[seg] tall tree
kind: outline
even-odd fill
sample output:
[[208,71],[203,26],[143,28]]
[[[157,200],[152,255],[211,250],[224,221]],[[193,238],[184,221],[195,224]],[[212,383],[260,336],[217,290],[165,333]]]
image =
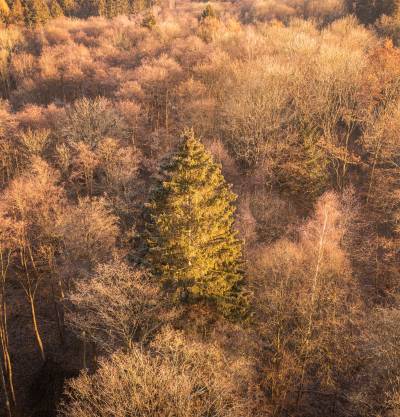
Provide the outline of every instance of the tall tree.
[[160,278],[165,287],[173,291],[180,300],[194,300],[205,299],[215,301],[222,312],[230,313],[240,298],[240,287],[243,277],[241,268],[242,264],[242,247],[233,229],[235,207],[233,203],[236,197],[225,180],[218,165],[214,163],[211,156],[204,147],[194,136],[193,131],[188,131],[176,154],[162,167],[161,180],[155,189],[148,205],[149,215],[146,231],[148,250],[147,259],[156,275]]
[[47,3],[43,0],[24,0],[23,4],[25,11],[24,16],[25,14],[25,22],[27,26],[37,26],[45,23],[51,17],[49,9]]
[[63,10],[57,0],[50,0],[50,2],[48,5],[49,10],[51,17],[56,18],[64,15]]
[[311,403],[309,395],[321,397],[316,403],[331,401],[329,415],[335,416],[339,397],[345,390],[343,382],[354,378],[354,372],[357,366],[357,348],[359,340],[354,328],[360,318],[360,296],[357,282],[352,274],[350,261],[346,249],[346,242],[350,234],[355,214],[342,198],[329,191],[317,201],[314,216],[299,228],[297,240],[293,241],[284,238],[267,247],[257,249],[249,268],[254,277],[251,282],[257,285],[254,290],[257,294],[254,319],[259,326],[257,331],[264,346],[263,352],[271,352],[267,355],[260,354],[261,361],[265,361],[265,391],[270,397],[274,409],[273,416],[294,415],[314,415],[310,407]]
[[128,0],[107,0],[106,3],[106,17],[111,18],[119,15],[128,14],[129,12],[129,4]]
[[13,369],[9,347],[8,327],[7,312],[8,308],[7,301],[7,285],[10,263],[15,242],[13,238],[15,233],[12,226],[12,222],[8,221],[3,218],[0,218],[0,349],[1,353],[0,368],[0,373],[3,372],[2,379],[3,389],[6,402],[6,407],[11,417],[11,409],[13,405],[15,406],[16,402],[13,378]]
[[[53,279],[54,275],[53,271],[54,255],[57,251],[57,233],[55,226],[62,209],[63,195],[62,189],[56,185],[57,177],[57,172],[49,167],[45,162],[36,157],[32,159],[31,169],[12,181],[9,186],[3,191],[0,201],[1,217],[12,224],[14,244],[12,266],[15,271],[15,278],[20,285],[24,292],[30,308],[34,334],[41,357],[45,362],[46,356],[36,311],[38,290],[40,286]],[[55,294],[54,302],[57,309],[57,298]]]
[[76,0],[61,0],[58,2],[63,11],[64,14],[68,16],[72,15],[76,10],[77,9],[77,5],[75,1]]
[[10,23],[17,24],[23,24],[25,19],[24,14],[24,8],[22,4],[21,0],[14,0],[8,20]]

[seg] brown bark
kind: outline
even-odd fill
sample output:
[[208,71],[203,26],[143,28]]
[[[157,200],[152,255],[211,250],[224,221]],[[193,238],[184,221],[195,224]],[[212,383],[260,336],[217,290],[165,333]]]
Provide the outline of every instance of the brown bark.
[[4,374],[3,365],[4,364],[0,363],[0,377],[3,393],[5,401],[5,408],[7,415],[7,417],[12,417],[11,405],[7,389],[5,378]]
[[8,343],[8,339],[6,329],[4,328],[4,324],[2,321],[0,328],[0,339],[3,359],[4,367],[4,373],[5,373],[4,377],[6,381],[6,385],[8,390],[11,403],[15,406],[16,402],[15,391],[13,381],[13,376],[12,365],[9,353]]
[[0,253],[1,273],[1,289],[0,326],[0,339],[3,358],[4,364],[4,370],[5,375],[3,375],[6,382],[6,390],[8,384],[9,395],[11,398],[11,402],[14,407],[16,405],[15,388],[14,390],[13,376],[12,365],[9,353],[9,344],[7,326],[7,315],[6,294],[5,283],[8,269],[10,262],[11,251],[4,259],[3,253]]
[[34,299],[30,294],[29,296],[29,300],[31,309],[31,313],[33,325],[35,336],[40,352],[43,362],[46,360],[43,344],[37,322],[36,312],[35,309]]

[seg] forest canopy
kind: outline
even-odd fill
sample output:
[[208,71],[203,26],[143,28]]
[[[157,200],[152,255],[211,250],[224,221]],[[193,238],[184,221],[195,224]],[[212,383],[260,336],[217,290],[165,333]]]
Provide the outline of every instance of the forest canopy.
[[224,2],[112,0],[0,0],[0,414],[9,417],[115,417],[119,416],[176,417],[400,417],[400,87],[400,2],[396,0],[253,0]]

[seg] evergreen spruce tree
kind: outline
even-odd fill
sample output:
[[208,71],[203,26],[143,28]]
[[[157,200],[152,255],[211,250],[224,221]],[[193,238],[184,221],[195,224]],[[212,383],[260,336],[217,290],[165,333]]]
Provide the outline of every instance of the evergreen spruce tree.
[[47,4],[44,0],[24,0],[24,10],[25,22],[28,27],[37,26],[43,24],[51,18],[50,13]]
[[58,0],[50,0],[49,5],[49,10],[51,17],[56,18],[64,15],[63,11],[60,5],[57,1]]
[[141,12],[153,6],[153,4],[152,0],[129,0],[129,4],[130,12],[132,13],[136,13]]
[[295,201],[300,202],[304,209],[311,209],[314,205],[316,201],[328,188],[330,179],[329,172],[329,160],[325,152],[318,144],[317,136],[311,131],[305,130],[301,141],[292,147],[292,152],[286,161],[281,162],[275,171],[275,176],[284,192],[292,197]]
[[242,279],[242,247],[233,229],[235,208],[233,204],[236,197],[227,184],[218,165],[213,162],[211,156],[200,142],[194,138],[193,132],[187,132],[177,152],[161,170],[162,179],[156,187],[148,205],[148,218],[145,235],[148,246],[147,259],[155,275],[159,277],[165,288],[173,291],[178,299],[191,301],[208,300],[215,302],[222,312],[229,314],[240,305],[242,299],[240,290]]
[[115,4],[116,16],[119,15],[124,15],[129,14],[130,10],[129,1],[127,0],[115,0]]
[[120,15],[128,14],[130,10],[129,4],[129,0],[106,0],[106,17],[108,18],[112,18],[117,16]]
[[105,0],[104,4],[104,8],[102,16],[104,16],[108,18],[110,18],[114,17],[115,3],[114,5],[115,1],[113,0]]
[[64,14],[67,16],[72,16],[76,10],[77,9],[77,5],[75,1],[76,0],[60,0],[59,3],[63,11],[63,15]]
[[14,0],[9,17],[9,22],[13,24],[24,24],[25,20],[24,13],[24,8],[21,2],[21,0]]

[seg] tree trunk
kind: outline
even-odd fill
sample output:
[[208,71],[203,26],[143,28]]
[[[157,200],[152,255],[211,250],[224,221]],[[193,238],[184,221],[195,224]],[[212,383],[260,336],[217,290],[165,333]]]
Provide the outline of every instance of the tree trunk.
[[87,369],[87,348],[86,337],[86,333],[84,330],[82,334],[83,338],[83,358],[82,356],[83,362],[83,369]]
[[305,340],[303,346],[305,347],[302,349],[305,355],[302,365],[301,376],[300,380],[298,393],[296,401],[296,407],[298,407],[300,401],[303,394],[304,383],[305,379],[306,368],[308,364],[309,354],[309,347],[311,335],[312,334],[313,318],[315,311],[315,298],[320,270],[322,261],[323,253],[323,249],[325,244],[325,240],[326,230],[328,222],[328,215],[325,210],[324,217],[324,223],[322,229],[318,246],[317,257],[317,262],[314,273],[311,294],[310,312],[309,314]]
[[2,269],[1,274],[2,274],[1,293],[0,321],[0,339],[2,352],[4,363],[4,369],[5,375],[4,377],[7,381],[12,403],[15,407],[16,402],[14,386],[13,382],[13,378],[12,365],[9,353],[9,346],[7,326],[7,310],[5,290],[5,280],[9,262],[9,258],[6,265],[4,264],[2,255],[0,255],[1,265]]
[[43,344],[40,334],[37,322],[34,300],[31,294],[29,294],[29,299],[31,310],[32,319],[34,330],[35,336],[40,352],[43,362],[46,360]]
[[0,363],[0,377],[3,393],[5,401],[5,410],[6,408],[7,417],[12,417],[11,406],[11,405],[7,389],[5,378],[4,376],[3,363]]
[[366,202],[368,203],[369,202],[374,178],[375,171],[378,159],[378,157],[380,150],[380,143],[377,147],[377,148],[374,155],[374,160],[371,172],[369,184],[368,189]]
[[4,327],[4,321],[0,327],[0,335],[2,352],[4,367],[4,371],[5,375],[4,377],[6,380],[6,384],[8,384],[8,388],[11,399],[10,400],[15,407],[16,403],[15,391],[14,389],[13,378],[12,365],[9,353],[8,344],[8,339],[6,331]]
[[54,282],[53,274],[52,272],[51,286],[52,292],[53,304],[56,316],[58,329],[60,339],[60,343],[63,347],[64,343],[64,332],[63,319],[63,315],[60,309],[56,294],[56,292]]

